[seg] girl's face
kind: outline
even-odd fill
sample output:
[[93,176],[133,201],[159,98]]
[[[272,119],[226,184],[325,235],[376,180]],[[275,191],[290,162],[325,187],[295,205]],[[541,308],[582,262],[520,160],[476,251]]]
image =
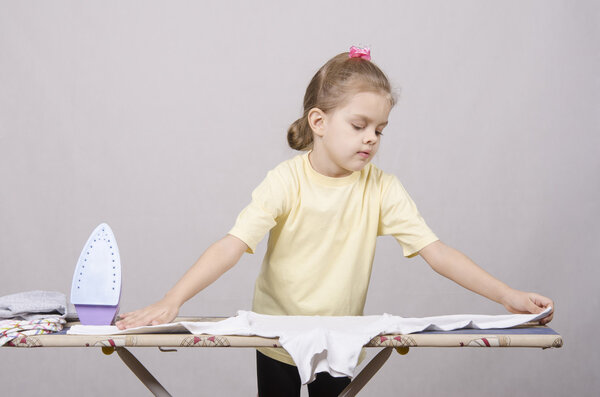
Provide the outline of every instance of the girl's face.
[[381,94],[370,92],[363,92],[353,95],[344,105],[327,114],[320,111],[319,115],[312,115],[314,138],[313,152],[310,159],[316,171],[328,176],[339,177],[349,175],[355,171],[359,171],[371,160],[378,150],[383,129],[388,123],[388,118],[391,108],[387,97]]

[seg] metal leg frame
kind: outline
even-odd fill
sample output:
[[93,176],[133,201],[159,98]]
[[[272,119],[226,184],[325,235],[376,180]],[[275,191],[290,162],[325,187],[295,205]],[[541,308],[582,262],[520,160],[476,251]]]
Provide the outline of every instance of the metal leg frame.
[[[173,397],[144,366],[131,352],[124,347],[113,347],[114,351],[116,351],[121,359],[127,366],[150,391],[154,396],[161,397]],[[354,397],[370,380],[379,370],[389,358],[393,349],[392,347],[386,347],[375,356],[339,395],[339,397]]]
[[339,397],[348,397],[355,396],[370,380],[378,371],[389,358],[393,349],[392,347],[386,347],[375,356],[351,382],[339,395]]
[[131,352],[124,347],[115,347],[115,349],[121,359],[127,366],[149,390],[154,396],[161,397],[172,397],[171,395],[158,381],[143,365]]

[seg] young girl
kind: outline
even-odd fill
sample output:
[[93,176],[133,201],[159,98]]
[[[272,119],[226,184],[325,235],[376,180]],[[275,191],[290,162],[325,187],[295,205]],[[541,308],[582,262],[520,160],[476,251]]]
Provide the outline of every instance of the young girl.
[[[170,322],[175,318],[182,304],[209,285],[238,262],[244,252],[252,253],[265,234],[270,231],[267,250],[255,287],[253,309],[257,313],[276,315],[362,316],[373,261],[377,235],[392,235],[398,240],[406,257],[420,255],[437,272],[465,287],[503,305],[512,313],[538,313],[554,302],[541,295],[515,290],[491,276],[460,252],[442,243],[426,224],[409,195],[395,176],[382,171],[370,163],[379,147],[389,114],[396,101],[386,75],[370,60],[370,50],[352,47],[349,51],[335,56],[319,69],[309,84],[305,93],[303,116],[290,126],[287,138],[291,148],[304,152],[276,166],[252,193],[252,201],[238,216],[234,226],[226,236],[209,247],[199,259],[161,300],[143,309],[123,314],[117,324],[120,329]],[[257,371],[259,395],[300,396],[300,380],[294,363],[283,349],[266,348],[257,350]],[[336,378],[321,372],[308,386],[310,395],[337,395],[350,382],[350,378]],[[551,321],[552,314],[541,322]]]

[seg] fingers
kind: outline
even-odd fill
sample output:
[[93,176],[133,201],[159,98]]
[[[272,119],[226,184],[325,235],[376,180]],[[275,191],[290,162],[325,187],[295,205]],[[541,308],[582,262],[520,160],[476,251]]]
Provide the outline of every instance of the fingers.
[[539,321],[540,325],[544,325],[552,321],[555,307],[554,303],[551,299],[544,296],[538,294],[532,293],[530,296],[530,300],[537,306],[541,308],[539,312],[544,310],[549,307],[552,307],[550,314]]
[[533,301],[534,300],[529,299],[527,305],[527,311],[530,313],[537,314],[541,313],[544,309],[545,308],[541,307]]
[[551,321],[552,321],[553,315],[553,313],[551,313],[551,314],[544,318],[539,321],[539,322],[541,325],[545,325]]
[[544,296],[537,294],[534,293],[530,294],[530,300],[531,300],[538,306],[544,308],[551,306],[553,307],[553,302],[551,299]]
[[544,325],[552,321],[554,312],[554,307],[553,307],[551,312],[547,316],[542,319],[539,320],[539,323],[542,325]]
[[156,325],[167,323],[171,321],[177,316],[178,308],[159,301],[159,302],[138,310],[123,314],[121,320],[115,323],[118,329],[122,330],[141,326]]
[[123,319],[114,324],[121,330],[131,328],[142,326],[149,325],[153,319],[154,316],[149,308],[145,308],[132,312],[128,313],[124,316],[122,316]]

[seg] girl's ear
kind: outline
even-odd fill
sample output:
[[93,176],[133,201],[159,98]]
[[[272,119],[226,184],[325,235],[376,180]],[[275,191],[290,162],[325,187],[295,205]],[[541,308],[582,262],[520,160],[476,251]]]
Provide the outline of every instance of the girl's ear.
[[310,110],[307,116],[309,125],[313,132],[315,134],[321,137],[324,135],[325,119],[326,115],[324,113],[321,109],[315,107]]

